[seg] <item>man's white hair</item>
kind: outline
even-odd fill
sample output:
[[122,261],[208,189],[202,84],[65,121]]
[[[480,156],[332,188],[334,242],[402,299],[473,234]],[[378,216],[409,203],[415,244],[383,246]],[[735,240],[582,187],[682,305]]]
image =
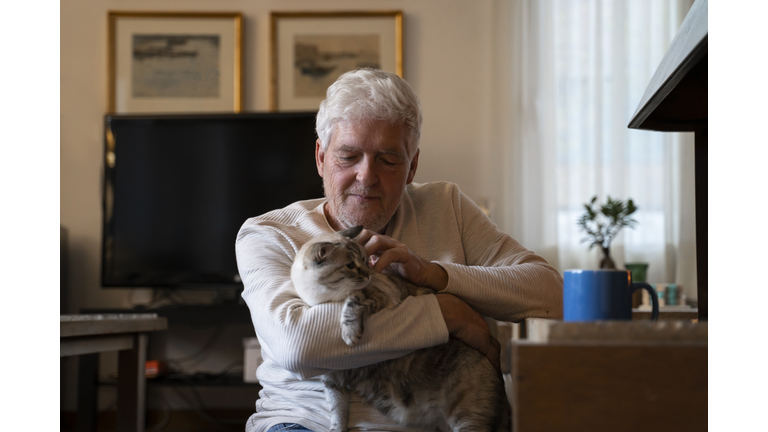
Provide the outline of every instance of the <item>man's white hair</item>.
[[409,158],[414,155],[419,143],[421,126],[423,118],[418,97],[404,79],[395,74],[374,69],[363,68],[344,73],[328,88],[326,98],[320,105],[316,122],[316,131],[325,151],[332,138],[335,124],[342,121],[371,121],[382,120],[405,127],[407,141],[406,146]]

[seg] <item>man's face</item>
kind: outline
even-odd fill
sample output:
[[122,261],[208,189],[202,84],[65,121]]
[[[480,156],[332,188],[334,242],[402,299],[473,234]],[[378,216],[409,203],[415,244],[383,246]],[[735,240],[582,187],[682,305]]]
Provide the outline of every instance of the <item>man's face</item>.
[[323,179],[325,195],[328,201],[325,211],[331,225],[336,230],[344,229],[359,225],[376,232],[382,232],[398,207],[405,186],[412,182],[418,163],[418,150],[411,160],[408,159],[404,128],[384,121],[371,121],[369,122],[340,122],[335,125],[331,140],[326,150],[322,149],[320,139],[316,143],[316,160],[318,172]]

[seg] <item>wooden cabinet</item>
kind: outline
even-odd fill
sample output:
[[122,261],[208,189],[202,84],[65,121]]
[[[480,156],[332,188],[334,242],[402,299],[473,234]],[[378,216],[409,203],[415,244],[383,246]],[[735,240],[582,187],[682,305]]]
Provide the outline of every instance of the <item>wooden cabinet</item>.
[[588,323],[528,322],[527,326],[538,331],[528,334],[533,338],[515,340],[508,344],[501,369],[511,372],[508,378],[508,392],[513,409],[513,429],[517,432],[546,431],[700,431],[708,428],[708,396],[707,323],[693,323],[689,321],[613,321]]

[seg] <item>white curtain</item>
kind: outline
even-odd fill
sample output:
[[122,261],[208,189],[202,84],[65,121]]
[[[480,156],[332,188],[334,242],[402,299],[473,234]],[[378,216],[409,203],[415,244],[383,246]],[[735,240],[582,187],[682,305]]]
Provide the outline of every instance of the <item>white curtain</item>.
[[632,130],[627,127],[647,86],[694,0],[500,0],[495,3],[494,56],[494,134],[496,148],[503,159],[503,207],[496,217],[501,227],[562,271],[574,268],[597,268],[602,254],[598,247],[591,250],[576,222],[593,195],[602,203],[609,196],[625,200],[631,197],[639,209],[634,218],[639,222],[634,229],[624,229],[611,245],[611,254],[619,269],[627,262],[648,262],[648,282],[675,282],[681,284],[688,298],[696,298],[693,147],[693,135]]

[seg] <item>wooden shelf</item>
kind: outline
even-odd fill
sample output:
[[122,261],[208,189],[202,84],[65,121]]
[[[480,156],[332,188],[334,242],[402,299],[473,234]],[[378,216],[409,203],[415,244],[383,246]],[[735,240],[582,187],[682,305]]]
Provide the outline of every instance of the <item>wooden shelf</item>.
[[707,322],[708,316],[708,242],[707,229],[708,177],[707,173],[708,127],[708,0],[696,0],[692,6],[650,82],[628,127],[636,129],[671,132],[695,132],[695,173],[697,285],[699,320]]
[[95,308],[83,309],[81,313],[114,314],[139,313],[154,313],[161,317],[166,317],[170,323],[177,324],[214,325],[225,324],[252,324],[250,313],[248,308],[245,304],[229,303],[224,304],[198,305],[171,305],[154,308],[134,308],[130,309],[122,308],[113,308],[109,309],[101,308]]

